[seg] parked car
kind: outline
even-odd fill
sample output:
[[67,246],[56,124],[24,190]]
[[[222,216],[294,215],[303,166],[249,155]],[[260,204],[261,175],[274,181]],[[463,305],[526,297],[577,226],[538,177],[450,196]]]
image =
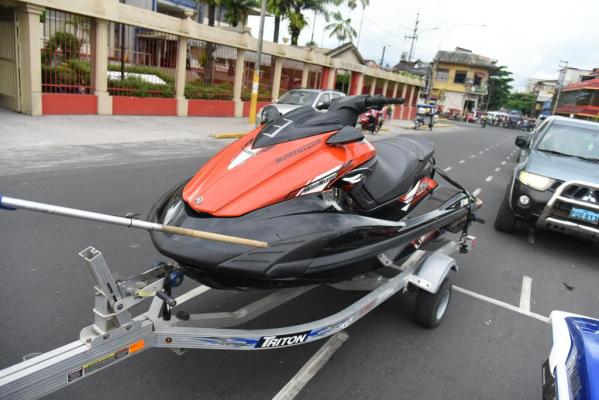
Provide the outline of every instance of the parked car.
[[[344,93],[330,90],[308,89],[295,89],[287,92],[280,97],[276,102],[272,103],[278,110],[283,115],[290,111],[303,106],[308,106],[316,109],[318,105],[329,102],[337,98],[346,96]],[[261,122],[261,117],[264,106],[258,111],[256,120]]]
[[553,336],[553,344],[549,358],[542,364],[542,388],[543,400],[573,400],[578,399],[599,400],[599,350],[599,323],[598,319],[557,311],[553,311],[550,316]]
[[500,206],[495,222],[495,229],[510,233],[515,230],[517,221],[522,220],[539,227],[577,235],[591,240],[599,239],[599,123],[553,116],[547,119],[535,134],[516,137],[516,145],[525,151],[521,161],[515,168],[513,177]]

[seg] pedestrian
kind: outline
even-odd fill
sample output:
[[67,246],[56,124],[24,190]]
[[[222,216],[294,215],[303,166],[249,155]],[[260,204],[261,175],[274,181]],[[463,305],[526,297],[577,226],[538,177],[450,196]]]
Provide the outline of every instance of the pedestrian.
[[386,116],[389,121],[392,119],[393,111],[393,107],[391,106],[387,106],[385,112],[386,110]]

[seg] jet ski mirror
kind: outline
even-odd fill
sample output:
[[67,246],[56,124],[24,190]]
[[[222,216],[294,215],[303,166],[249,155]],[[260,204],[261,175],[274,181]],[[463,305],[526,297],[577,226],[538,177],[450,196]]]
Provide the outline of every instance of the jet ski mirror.
[[261,113],[260,120],[260,124],[263,125],[267,124],[278,119],[282,117],[282,115],[276,107],[276,106],[273,105],[269,105],[264,107]]
[[329,108],[331,103],[329,102],[320,102],[314,107],[318,110],[325,110]]
[[343,144],[360,141],[364,139],[364,135],[362,133],[352,126],[345,126],[336,133],[329,137],[326,142],[327,144],[334,145]]

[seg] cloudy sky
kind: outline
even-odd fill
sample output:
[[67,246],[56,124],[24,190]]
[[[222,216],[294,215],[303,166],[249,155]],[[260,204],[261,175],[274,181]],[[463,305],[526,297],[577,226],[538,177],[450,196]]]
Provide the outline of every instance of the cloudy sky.
[[[516,89],[523,89],[528,78],[556,78],[560,60],[567,60],[570,66],[585,69],[599,67],[599,0],[506,0],[502,1],[474,0],[461,0],[445,1],[439,0],[417,1],[393,0],[371,0],[364,13],[359,49],[365,58],[380,61],[383,46],[388,45],[385,56],[385,64],[394,64],[400,59],[401,53],[409,51],[410,41],[404,38],[413,28],[417,13],[420,13],[419,37],[415,47],[415,57],[429,62],[439,48],[447,50],[460,46],[497,60],[499,65],[506,65],[514,74]],[[327,23],[319,16],[313,24],[313,13],[308,13],[310,25],[302,31],[299,41],[300,46],[309,41],[314,27],[314,39],[320,47],[335,47],[340,43],[323,29]],[[341,7],[341,12],[352,20],[352,24],[358,32],[362,13],[361,8],[351,11],[346,7]],[[273,18],[267,17],[265,24],[265,39],[272,40]],[[252,17],[249,23],[255,36],[258,31],[258,17]],[[286,22],[281,29],[282,37],[289,37]]]

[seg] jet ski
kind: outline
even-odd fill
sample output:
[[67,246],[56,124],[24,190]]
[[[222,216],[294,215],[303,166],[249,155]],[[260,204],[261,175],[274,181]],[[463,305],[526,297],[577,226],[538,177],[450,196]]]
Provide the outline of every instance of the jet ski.
[[206,240],[155,231],[150,232],[152,242],[159,252],[177,262],[187,276],[213,288],[230,289],[268,289],[347,280],[383,267],[380,256],[392,253],[395,260],[405,257],[425,243],[448,231],[465,233],[473,217],[475,198],[448,177],[450,185],[440,186],[435,176],[443,173],[435,168],[433,143],[421,137],[405,135],[383,139],[370,144],[355,127],[359,115],[371,109],[378,110],[388,104],[402,104],[404,99],[391,99],[380,96],[345,96],[325,105],[326,113],[305,106],[282,115],[273,107],[266,107],[262,114],[264,124],[223,149],[211,159],[190,179],[176,186],[159,199],[149,213],[149,220],[160,224],[250,238],[269,243],[265,249]]

